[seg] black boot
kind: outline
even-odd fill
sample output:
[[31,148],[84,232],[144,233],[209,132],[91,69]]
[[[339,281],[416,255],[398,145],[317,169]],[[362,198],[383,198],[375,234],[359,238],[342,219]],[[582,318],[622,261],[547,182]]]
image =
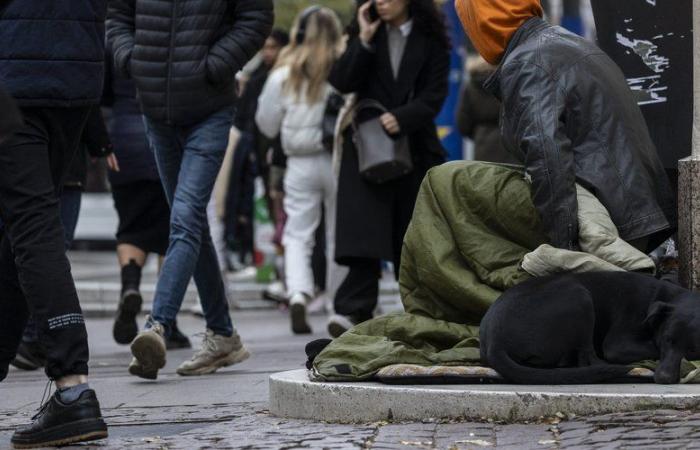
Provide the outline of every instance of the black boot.
[[136,320],[137,315],[140,313],[143,300],[139,290],[140,286],[142,268],[132,259],[129,264],[121,268],[122,288],[121,297],[113,329],[113,336],[116,342],[120,344],[127,344],[131,343],[138,333],[138,326]]
[[170,337],[166,341],[166,346],[167,350],[180,349],[184,349],[191,348],[191,343],[188,337],[181,332],[178,327],[176,320],[172,326]]
[[108,434],[107,427],[102,418],[99,403],[93,390],[89,389],[82,393],[78,399],[71,403],[62,403],[58,390],[42,407],[32,419],[32,423],[16,430],[12,437],[11,441],[15,449],[22,449],[64,445],[77,442],[89,441],[106,438]]

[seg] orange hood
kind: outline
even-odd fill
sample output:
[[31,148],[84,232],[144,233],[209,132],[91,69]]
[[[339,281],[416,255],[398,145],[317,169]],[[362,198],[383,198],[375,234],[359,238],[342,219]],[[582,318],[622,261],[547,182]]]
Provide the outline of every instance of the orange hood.
[[543,10],[539,0],[455,0],[455,6],[463,27],[476,49],[486,61],[495,65],[500,62],[511,38],[522,24],[533,17],[543,17]]

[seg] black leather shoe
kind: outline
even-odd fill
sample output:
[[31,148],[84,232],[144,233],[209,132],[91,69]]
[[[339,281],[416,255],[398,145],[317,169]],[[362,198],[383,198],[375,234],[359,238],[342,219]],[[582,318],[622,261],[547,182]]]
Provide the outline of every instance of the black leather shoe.
[[106,438],[108,434],[107,427],[102,418],[99,404],[94,390],[88,389],[74,402],[66,404],[61,401],[59,392],[55,393],[41,408],[39,412],[32,418],[32,423],[16,430],[12,437],[11,441],[15,449],[23,449],[63,445]]

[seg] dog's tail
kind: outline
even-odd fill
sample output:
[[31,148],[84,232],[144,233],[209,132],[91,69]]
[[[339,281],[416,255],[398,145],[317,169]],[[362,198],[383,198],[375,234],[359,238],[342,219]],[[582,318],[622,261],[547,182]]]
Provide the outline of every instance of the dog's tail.
[[489,359],[489,366],[498,372],[506,381],[518,384],[549,385],[570,384],[590,384],[603,382],[626,377],[632,367],[622,365],[604,364],[582,367],[560,368],[538,368],[521,365],[504,352],[500,352]]

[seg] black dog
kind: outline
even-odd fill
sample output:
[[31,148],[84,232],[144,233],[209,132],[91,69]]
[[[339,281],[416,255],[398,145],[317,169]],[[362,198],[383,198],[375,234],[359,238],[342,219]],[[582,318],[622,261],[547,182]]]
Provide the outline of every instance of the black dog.
[[490,308],[482,321],[480,331],[481,361],[494,369],[509,382],[521,384],[587,384],[624,378],[630,369],[627,364],[644,360],[660,360],[653,379],[657,384],[679,383],[681,359],[700,360],[700,295],[664,281],[659,281],[648,275],[622,272],[598,272],[558,275],[531,279],[505,292]]

